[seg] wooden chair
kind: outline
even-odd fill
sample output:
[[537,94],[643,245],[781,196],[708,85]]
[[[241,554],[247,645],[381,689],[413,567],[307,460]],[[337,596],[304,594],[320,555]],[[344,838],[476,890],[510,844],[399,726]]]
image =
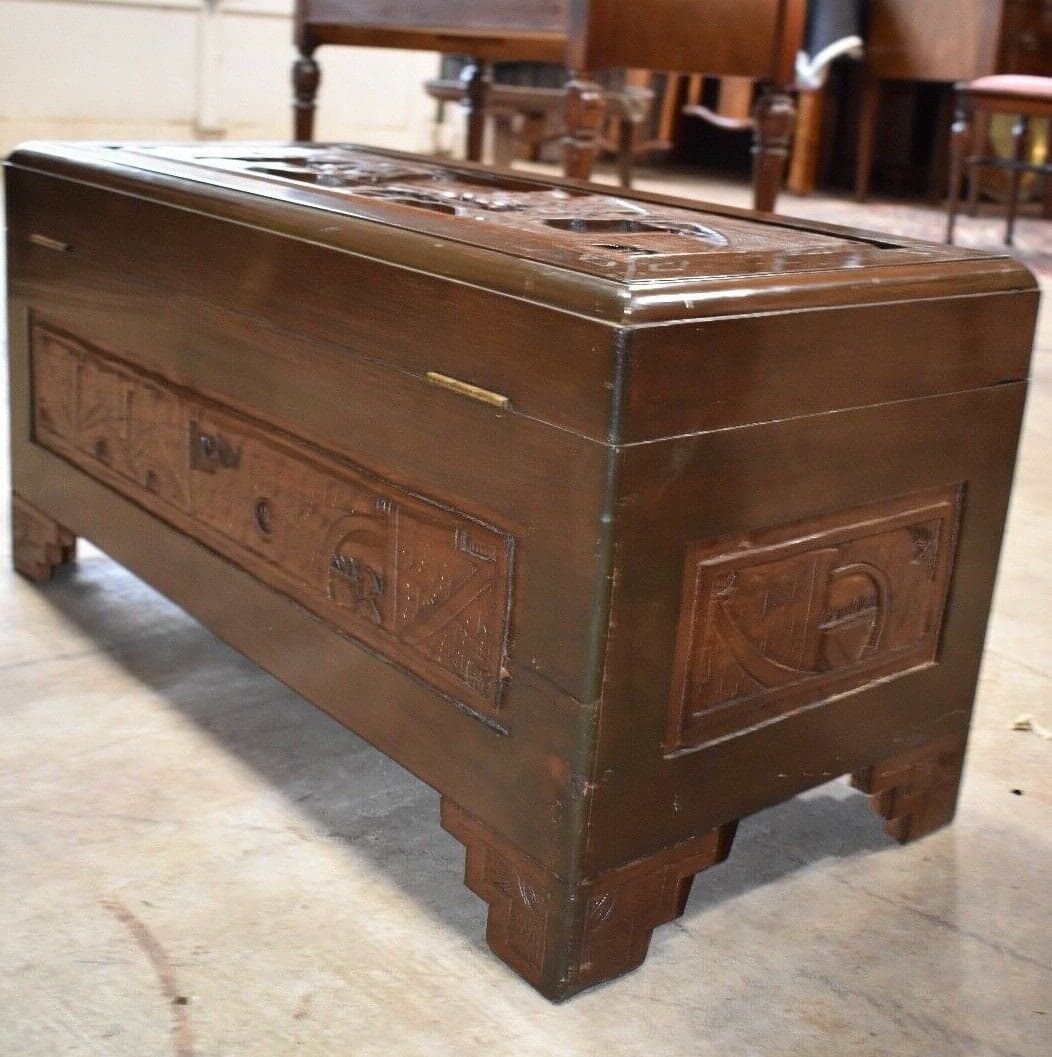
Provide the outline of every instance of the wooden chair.
[[[995,75],[956,85],[956,117],[953,127],[951,149],[951,166],[946,241],[952,244],[956,219],[959,208],[962,178],[967,175],[971,182],[974,169],[985,167],[1003,168],[1010,173],[1005,243],[1012,246],[1019,201],[1020,183],[1024,172],[1037,172],[1044,176],[1046,211],[1052,202],[1052,163],[1037,164],[1030,159],[1031,123],[1034,118],[1052,118],[1052,78],[1020,75]],[[1006,159],[975,152],[977,140],[975,130],[977,116],[983,128],[987,126],[989,116],[998,113],[1011,114],[1017,118],[1013,133],[1013,157]]]
[[[566,107],[566,91],[560,88],[493,83],[488,86],[485,99],[485,115],[493,121],[494,165],[509,168],[514,160],[517,140],[521,139],[529,143],[532,157],[537,157],[544,142],[563,135],[561,119]],[[617,157],[619,178],[622,187],[631,188],[633,163],[637,152],[638,132],[649,119],[653,108],[654,92],[639,83],[637,78],[628,78],[623,88],[604,92],[606,112],[615,130],[613,149]],[[426,93],[441,103],[467,103],[471,88],[464,77],[435,79],[425,82]],[[553,135],[548,131],[555,121],[559,130]]]

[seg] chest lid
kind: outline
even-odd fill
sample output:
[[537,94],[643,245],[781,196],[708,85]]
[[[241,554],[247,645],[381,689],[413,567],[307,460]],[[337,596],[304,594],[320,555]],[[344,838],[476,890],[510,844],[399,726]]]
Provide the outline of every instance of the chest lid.
[[[378,358],[421,377],[437,373],[507,396],[509,408],[597,439],[625,443],[1025,378],[1035,298],[1033,278],[1010,257],[735,209],[346,145],[31,143],[10,158],[12,233],[35,222],[31,211],[51,212],[68,230],[85,234],[85,248],[135,275]],[[132,223],[110,200],[164,208],[164,224]],[[196,219],[217,236],[211,242],[184,234]],[[987,295],[1022,294],[1023,306],[994,305]],[[30,192],[38,176],[51,185],[46,195]],[[911,331],[904,345],[896,329]],[[888,349],[904,349],[889,363]]]
[[366,233],[377,225],[416,236],[416,245],[388,237],[380,256],[393,262],[435,267],[434,254],[421,253],[421,239],[460,244],[463,253],[441,255],[443,272],[572,308],[622,324],[724,314],[723,295],[734,305],[742,305],[742,278],[747,278],[753,310],[787,280],[804,300],[822,300],[819,290],[859,284],[861,271],[870,285],[904,280],[903,267],[912,268],[911,282],[924,282],[923,266],[986,261],[987,255],[964,249],[657,196],[598,189],[595,185],[545,179],[351,145],[213,144],[27,144],[11,161],[83,178],[86,167],[97,180],[167,200],[184,199],[190,187],[217,212],[248,220],[253,202],[280,228],[276,206],[306,207],[330,222],[310,229],[313,238],[343,249],[375,248]]

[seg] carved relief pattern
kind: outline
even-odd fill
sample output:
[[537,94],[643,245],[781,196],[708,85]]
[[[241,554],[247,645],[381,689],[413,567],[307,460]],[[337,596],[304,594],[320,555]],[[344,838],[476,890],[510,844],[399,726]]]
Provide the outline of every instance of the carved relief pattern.
[[557,877],[476,818],[445,798],[442,802],[442,825],[467,847],[465,883],[490,906],[486,938],[493,951],[549,997],[562,997],[634,969],[644,961],[653,929],[683,914],[693,875],[723,861],[729,853],[736,826],[729,824],[697,838],[575,886]]
[[[212,169],[288,189],[308,190],[325,196],[327,209],[339,208],[339,204],[381,206],[392,222],[408,221],[413,228],[439,230],[454,237],[515,252],[526,250],[535,259],[576,265],[612,277],[691,274],[700,266],[696,255],[705,255],[707,267],[720,268],[721,254],[730,254],[736,268],[785,269],[793,257],[813,261],[816,255],[827,255],[841,266],[859,244],[840,237],[779,226],[576,188],[553,187],[531,179],[413,159],[399,158],[340,144],[230,150],[229,146],[197,146],[129,147],[122,151],[158,162],[190,162],[199,173]],[[742,255],[756,255],[747,262]]]
[[37,441],[229,556],[335,625],[476,711],[492,717],[499,714],[506,670],[512,539],[495,528],[405,492],[261,424],[256,424],[130,367],[64,335],[37,324],[33,334],[34,425]]
[[691,546],[688,553],[667,743],[673,749],[701,743],[755,726],[887,676],[935,662],[952,565],[961,490],[950,487],[739,539]]
[[18,495],[12,495],[12,505],[13,565],[19,573],[37,582],[50,580],[56,567],[75,558],[76,542],[74,535]]

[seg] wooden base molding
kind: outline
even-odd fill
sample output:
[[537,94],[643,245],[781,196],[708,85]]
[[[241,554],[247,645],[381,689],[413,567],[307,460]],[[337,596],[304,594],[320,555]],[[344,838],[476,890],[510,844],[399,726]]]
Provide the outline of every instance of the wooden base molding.
[[76,536],[16,494],[12,495],[13,565],[17,572],[36,582],[49,582],[57,566],[74,561],[76,553]]
[[854,787],[868,794],[873,812],[886,820],[884,828],[888,835],[903,844],[931,833],[952,821],[955,811],[965,752],[965,737],[955,735],[868,768],[854,775],[852,781]]
[[730,851],[737,823],[727,824],[703,836],[591,879],[574,882],[558,877],[448,799],[442,799],[442,826],[467,847],[465,884],[489,904],[486,940],[493,951],[546,997],[557,1002],[587,988],[625,974],[643,964],[654,928],[683,915],[694,875],[725,860]]

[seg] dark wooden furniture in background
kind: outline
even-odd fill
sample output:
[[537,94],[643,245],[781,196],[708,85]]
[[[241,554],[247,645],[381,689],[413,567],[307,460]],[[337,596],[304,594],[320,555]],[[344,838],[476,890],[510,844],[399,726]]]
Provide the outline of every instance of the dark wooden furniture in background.
[[[493,123],[493,165],[509,169],[514,162],[517,141],[528,138],[533,159],[537,160],[542,146],[551,138],[548,131],[554,118],[560,128],[565,109],[565,93],[564,89],[521,85],[506,85],[494,83],[488,86],[484,112]],[[628,84],[623,89],[604,92],[604,105],[608,123],[615,127],[615,150],[621,187],[631,187],[638,132],[650,118],[654,101],[653,90]],[[438,102],[464,104],[469,98],[469,91],[461,80],[435,79],[425,82],[425,91]],[[516,124],[521,121],[525,127],[521,131]]]
[[[1012,246],[1022,177],[1025,172],[1037,172],[1045,178],[1045,203],[1052,202],[1052,162],[1037,164],[1030,160],[1030,124],[1033,118],[1052,119],[1052,78],[1017,75],[1001,75],[982,78],[956,87],[956,117],[953,133],[946,241],[952,243],[959,204],[962,179],[967,176],[970,189],[975,187],[976,171],[986,167],[1002,168],[1010,172],[1005,242]],[[1013,134],[1013,158],[1003,159],[987,155],[975,135],[976,115],[988,116],[996,113],[1007,114],[1016,118]]]
[[851,771],[899,841],[924,835],[952,818],[1009,495],[1037,305],[1033,278],[1010,258],[695,204],[353,148],[217,144],[156,146],[33,145],[13,154],[7,173],[15,567],[43,581],[85,535],[254,660],[440,791],[443,824],[467,846],[466,882],[490,904],[487,938],[498,955],[554,1000],[640,965],[655,927],[683,912],[693,875],[726,857],[739,818]]
[[469,119],[468,158],[481,159],[487,85],[486,63],[495,60],[564,62],[572,73],[567,86],[565,160],[566,175],[585,180],[590,176],[603,124],[603,93],[594,80],[595,71],[622,68],[695,71],[715,76],[748,76],[764,83],[755,113],[755,205],[762,210],[774,209],[783,178],[795,121],[795,106],[787,88],[794,79],[795,59],[803,38],[807,0],[592,0],[297,0],[295,40],[300,55],[293,66],[295,137],[300,142],[313,140],[313,118],[321,71],[313,55],[319,46],[331,44],[411,48],[475,56],[478,61],[465,74]]
[[[1016,73],[1052,77],[1052,0],[872,0],[866,46],[865,75],[860,114],[855,197],[863,201],[869,192],[882,81],[893,80],[931,81],[949,83],[972,80],[995,73]],[[951,121],[947,94],[947,110],[938,124],[941,134],[948,136]],[[985,129],[977,129],[975,134],[985,136]],[[944,181],[935,179],[940,191]],[[946,153],[937,147],[940,157]]]

